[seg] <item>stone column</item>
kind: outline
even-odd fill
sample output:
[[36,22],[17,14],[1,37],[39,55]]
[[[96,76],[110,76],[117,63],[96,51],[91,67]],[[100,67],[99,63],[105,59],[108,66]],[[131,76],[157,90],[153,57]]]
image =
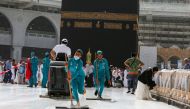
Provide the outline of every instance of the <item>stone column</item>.
[[164,62],[161,62],[161,69],[164,69]]
[[19,60],[23,59],[22,58],[22,48],[24,47],[20,46],[13,46],[13,58],[18,61]]
[[168,61],[167,65],[167,69],[171,69],[171,61]]
[[182,60],[178,60],[178,69],[182,69],[183,65],[182,64]]

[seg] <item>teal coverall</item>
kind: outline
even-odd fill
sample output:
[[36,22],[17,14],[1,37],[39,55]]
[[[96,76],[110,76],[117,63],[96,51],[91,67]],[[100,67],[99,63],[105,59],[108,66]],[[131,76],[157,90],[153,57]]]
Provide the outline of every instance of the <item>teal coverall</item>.
[[71,58],[68,63],[68,68],[71,73],[72,81],[71,79],[72,91],[73,95],[76,101],[79,102],[78,92],[80,94],[82,94],[84,93],[84,84],[85,74],[83,70],[83,61],[80,59],[76,60],[73,58]]
[[[104,58],[100,59],[96,59],[94,62],[94,72],[93,70],[94,77],[94,81],[96,89],[96,91],[100,92],[99,93],[99,96],[102,96],[102,93],[104,89],[104,84],[107,78],[107,80],[110,80],[110,73],[108,63],[108,61]],[[96,80],[98,79],[99,84],[96,83]]]
[[48,75],[49,71],[50,61],[49,57],[45,57],[43,60],[43,64],[42,73],[43,74],[42,85],[43,88],[46,88],[47,81],[48,79]]
[[31,60],[30,58],[31,66],[32,75],[29,81],[29,86],[33,87],[31,86],[35,85],[33,86],[37,86],[37,77],[38,63],[38,58],[36,57],[34,52],[32,52],[31,55]]

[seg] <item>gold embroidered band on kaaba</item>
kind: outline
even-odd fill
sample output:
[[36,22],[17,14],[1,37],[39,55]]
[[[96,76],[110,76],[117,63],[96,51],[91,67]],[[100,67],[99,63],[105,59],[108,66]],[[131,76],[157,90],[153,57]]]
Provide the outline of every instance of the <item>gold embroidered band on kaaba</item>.
[[61,16],[62,18],[75,19],[97,19],[108,20],[112,20],[127,21],[137,21],[138,15],[136,14],[120,13],[116,13],[102,12],[79,12],[67,11],[63,11],[61,12]]
[[[84,20],[104,20],[121,21],[133,21],[137,22],[138,17],[137,14],[133,14],[119,13],[115,13],[99,12],[80,12],[62,11],[61,16],[62,18],[61,27],[64,27],[63,22],[64,24],[64,19],[76,19],[81,20],[79,19]],[[122,23],[116,22],[104,22],[104,28],[107,29],[122,29]],[[92,26],[92,22],[76,21],[75,20],[73,26],[76,28],[91,28]],[[133,24],[133,30],[137,30],[137,24]],[[72,23],[68,22],[66,23],[66,27],[70,27]],[[96,28],[100,28],[100,24],[96,24]],[[125,24],[127,30],[128,28],[129,30],[129,26],[127,23],[126,26]]]

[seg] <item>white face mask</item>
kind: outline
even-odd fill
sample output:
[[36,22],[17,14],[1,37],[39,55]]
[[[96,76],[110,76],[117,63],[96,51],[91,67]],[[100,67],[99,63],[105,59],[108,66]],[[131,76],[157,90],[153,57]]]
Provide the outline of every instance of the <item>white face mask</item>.
[[75,61],[76,60],[78,60],[81,59],[77,56],[74,56]]

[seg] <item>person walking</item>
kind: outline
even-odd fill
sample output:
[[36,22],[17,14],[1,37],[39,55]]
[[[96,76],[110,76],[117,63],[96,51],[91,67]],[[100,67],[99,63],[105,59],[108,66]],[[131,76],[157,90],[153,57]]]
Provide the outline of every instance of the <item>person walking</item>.
[[128,89],[127,93],[130,93],[131,91],[131,94],[134,94],[137,84],[137,80],[139,73],[139,71],[138,71],[144,64],[143,62],[138,59],[138,57],[137,53],[132,53],[132,57],[128,59],[124,62],[124,65],[127,67],[128,71],[127,80],[128,78]]

